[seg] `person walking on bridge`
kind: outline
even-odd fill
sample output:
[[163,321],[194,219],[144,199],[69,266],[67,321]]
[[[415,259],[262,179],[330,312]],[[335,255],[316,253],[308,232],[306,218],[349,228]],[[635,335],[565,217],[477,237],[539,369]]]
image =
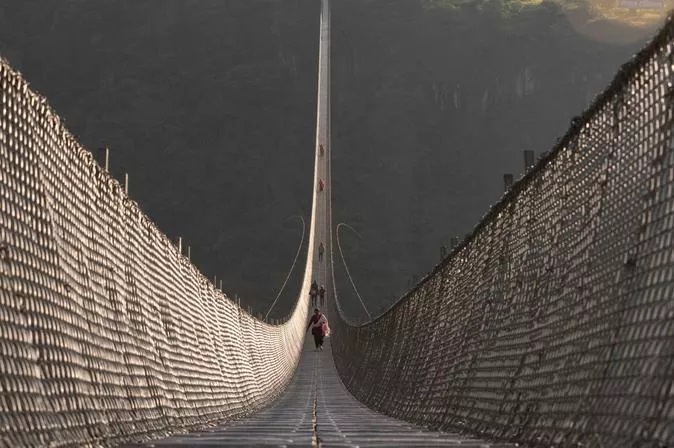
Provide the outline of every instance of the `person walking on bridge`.
[[319,262],[321,262],[323,258],[324,250],[325,250],[323,242],[320,242],[318,250]]
[[312,306],[316,306],[316,300],[318,293],[318,285],[316,281],[314,280],[311,285],[310,290],[310,294],[311,302]]
[[319,146],[320,154],[321,158],[324,154],[324,148],[323,144],[320,144]]
[[314,309],[314,314],[311,318],[307,327],[307,331],[310,327],[311,328],[315,343],[316,351],[322,351],[324,338],[329,332],[328,322],[326,317],[322,314],[318,308]]
[[319,179],[319,191],[321,192],[325,191],[324,190],[325,185],[323,180],[321,179]]
[[323,306],[324,303],[326,290],[324,286],[325,285],[321,285],[318,291],[319,300],[322,307]]

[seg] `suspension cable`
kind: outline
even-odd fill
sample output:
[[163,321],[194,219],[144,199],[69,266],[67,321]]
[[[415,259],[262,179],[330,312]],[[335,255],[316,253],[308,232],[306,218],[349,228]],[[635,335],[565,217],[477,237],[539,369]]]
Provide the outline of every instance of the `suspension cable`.
[[346,273],[355,292],[363,308],[369,319],[373,318],[365,305],[363,300],[357,289],[349,270],[343,254],[340,240],[339,231],[341,226],[344,226],[350,230],[361,240],[363,239],[359,233],[349,225],[342,222],[337,225],[336,229],[336,233],[337,241],[341,259],[345,269]]
[[302,231],[301,240],[299,245],[295,256],[291,266],[283,283],[274,300],[269,309],[265,315],[264,320],[266,322],[269,314],[272,310],[282,293],[296,265],[296,263],[301,252],[303,245],[305,233],[305,221],[301,215],[296,215],[289,218],[297,217],[301,220],[302,226]]

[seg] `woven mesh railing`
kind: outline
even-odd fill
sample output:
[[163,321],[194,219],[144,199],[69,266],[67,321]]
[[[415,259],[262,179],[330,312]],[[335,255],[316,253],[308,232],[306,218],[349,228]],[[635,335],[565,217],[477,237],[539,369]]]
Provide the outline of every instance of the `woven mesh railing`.
[[649,46],[623,67],[615,80],[582,117],[577,117],[553,151],[508,192],[459,247],[384,315],[362,326],[348,325],[333,317],[333,352],[342,380],[354,395],[368,405],[387,414],[435,428],[467,431],[489,437],[508,439],[534,446],[595,446],[599,447],[674,446],[674,151],[672,145],[674,74],[674,27],[670,21]]
[[76,142],[42,98],[30,91],[25,81],[2,60],[0,67],[0,344],[0,446],[102,446],[163,435],[211,422],[246,415],[274,399],[285,388],[298,362],[305,329],[312,253],[309,257],[300,299],[291,317],[283,325],[271,326],[253,318],[211,285],[125,194],[117,181],[97,166],[91,155]]

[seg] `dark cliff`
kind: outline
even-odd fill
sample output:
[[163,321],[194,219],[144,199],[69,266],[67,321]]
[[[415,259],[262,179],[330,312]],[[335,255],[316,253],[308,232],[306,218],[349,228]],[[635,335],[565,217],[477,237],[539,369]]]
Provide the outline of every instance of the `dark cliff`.
[[[170,237],[181,235],[192,248],[193,259],[208,276],[218,275],[230,295],[237,293],[258,311],[265,311],[280,286],[299,242],[299,225],[288,217],[309,212],[314,126],[319,2],[311,0],[141,0],[136,2],[67,0],[52,2],[9,0],[0,5],[0,51],[53,105],[88,148],[110,146],[113,173],[129,172],[131,194]],[[348,222],[363,235],[363,242],[345,233],[343,241],[351,271],[371,309],[380,309],[407,289],[414,275],[430,270],[452,235],[465,235],[501,193],[503,172],[522,173],[522,150],[547,151],[569,124],[645,39],[637,37],[627,44],[602,43],[579,34],[555,2],[525,7],[514,1],[339,0],[333,5],[333,163],[335,222]],[[359,312],[339,267],[339,286],[354,316]],[[296,272],[278,312],[289,309],[301,270]],[[631,31],[614,25],[609,31],[621,36]]]

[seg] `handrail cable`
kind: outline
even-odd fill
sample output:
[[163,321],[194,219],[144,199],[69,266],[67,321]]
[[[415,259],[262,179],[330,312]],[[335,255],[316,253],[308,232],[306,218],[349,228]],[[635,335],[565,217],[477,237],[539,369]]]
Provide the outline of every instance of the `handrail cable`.
[[300,215],[294,215],[289,218],[297,217],[301,220],[302,226],[302,231],[301,240],[299,245],[295,256],[291,266],[283,283],[274,300],[269,309],[265,315],[264,320],[266,322],[269,314],[273,308],[280,297],[296,265],[297,260],[301,252],[303,245],[305,233],[306,228],[304,218]]
[[336,233],[337,241],[341,259],[345,269],[346,273],[355,292],[364,310],[367,315],[369,320],[372,318],[370,313],[365,305],[363,300],[360,294],[357,289],[353,279],[351,275],[344,257],[341,245],[339,234],[340,227],[344,226],[350,230],[361,240],[363,239],[361,235],[354,229],[349,225],[343,222],[336,225]]

